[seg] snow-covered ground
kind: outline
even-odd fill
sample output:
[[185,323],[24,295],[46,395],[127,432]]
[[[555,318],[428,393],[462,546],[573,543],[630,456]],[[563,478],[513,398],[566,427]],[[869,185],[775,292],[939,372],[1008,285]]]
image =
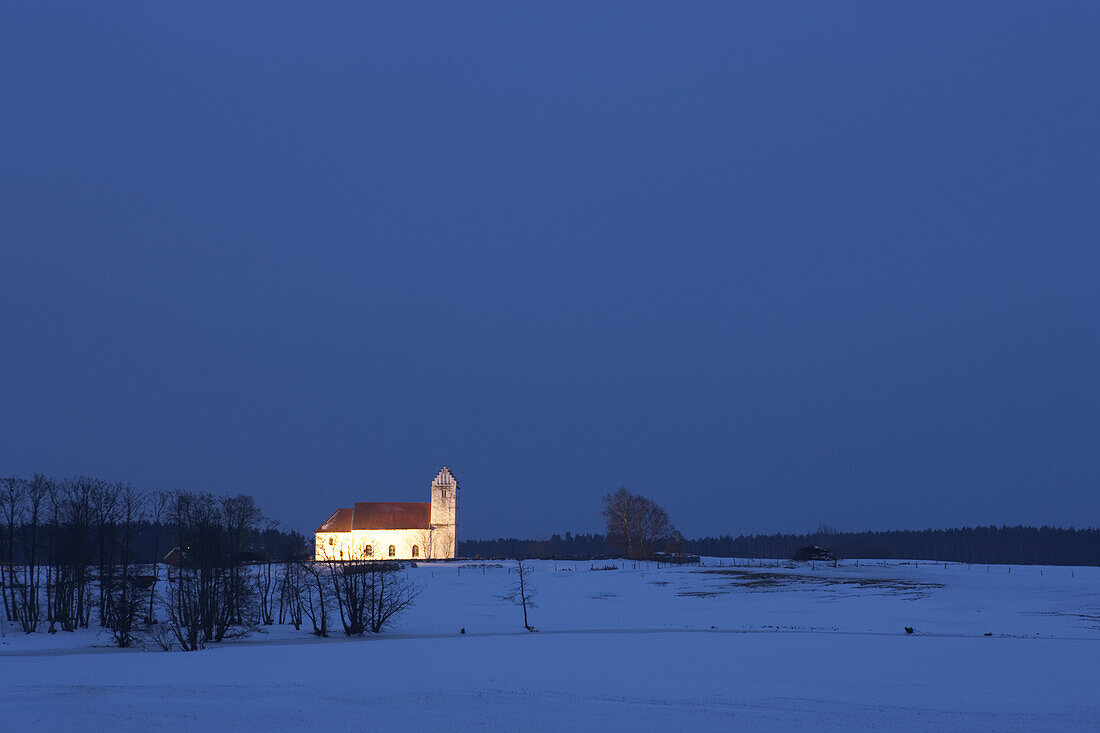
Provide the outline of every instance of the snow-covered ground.
[[538,596],[530,618],[540,633],[523,632],[521,611],[498,598],[512,578],[507,563],[433,563],[408,571],[424,591],[414,607],[388,634],[360,639],[319,639],[281,626],[196,653],[120,652],[92,633],[22,635],[7,627],[0,642],[0,722],[6,731],[75,726],[82,730],[332,730],[809,730],[1100,730],[1100,568],[975,566],[883,561],[793,567],[708,559],[702,568],[662,567],[617,563],[619,570],[589,570],[607,563],[533,563]]

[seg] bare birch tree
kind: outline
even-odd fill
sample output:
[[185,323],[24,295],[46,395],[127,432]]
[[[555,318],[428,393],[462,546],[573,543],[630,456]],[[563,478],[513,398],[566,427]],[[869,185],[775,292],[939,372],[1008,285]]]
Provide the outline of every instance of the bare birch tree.
[[531,632],[535,629],[530,625],[528,617],[528,607],[535,608],[534,599],[536,591],[530,577],[531,567],[523,558],[517,558],[515,569],[516,580],[508,586],[502,599],[510,601],[522,607],[524,628]]
[[606,523],[607,541],[613,551],[620,552],[633,559],[643,559],[651,556],[662,541],[667,541],[675,529],[665,510],[649,498],[631,493],[624,486],[615,492],[604,496],[602,515]]

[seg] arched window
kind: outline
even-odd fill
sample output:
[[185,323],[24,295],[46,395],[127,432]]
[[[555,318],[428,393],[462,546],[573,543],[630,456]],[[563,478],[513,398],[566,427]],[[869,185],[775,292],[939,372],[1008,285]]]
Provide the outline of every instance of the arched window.
[[388,553],[389,557],[395,557],[396,553],[396,548],[394,545],[390,545],[388,549]]
[[366,545],[364,549],[364,555],[368,557],[373,555],[373,549],[371,545]]
[[328,542],[329,546],[333,546],[334,542],[334,538],[330,537],[328,540]]
[[413,545],[411,549],[411,556],[415,558],[415,557],[419,557],[419,549],[418,545]]

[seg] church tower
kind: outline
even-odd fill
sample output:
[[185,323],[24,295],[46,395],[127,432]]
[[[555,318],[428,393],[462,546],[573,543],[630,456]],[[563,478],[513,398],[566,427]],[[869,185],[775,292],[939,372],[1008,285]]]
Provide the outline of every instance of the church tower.
[[458,482],[448,468],[444,466],[431,483],[431,505],[430,514],[431,536],[431,553],[429,557],[435,559],[451,559],[456,556],[457,544],[456,510],[457,506]]

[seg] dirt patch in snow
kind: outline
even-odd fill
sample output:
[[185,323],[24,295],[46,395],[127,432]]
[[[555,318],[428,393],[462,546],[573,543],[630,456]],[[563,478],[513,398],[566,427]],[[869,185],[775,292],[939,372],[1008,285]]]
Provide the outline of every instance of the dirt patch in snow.
[[815,576],[795,573],[726,569],[713,569],[697,571],[715,578],[719,583],[704,591],[695,589],[682,591],[677,595],[689,597],[704,597],[737,591],[762,592],[813,590],[842,591],[846,590],[898,596],[915,599],[927,596],[930,591],[944,587],[942,583],[886,578],[860,578],[828,576]]

